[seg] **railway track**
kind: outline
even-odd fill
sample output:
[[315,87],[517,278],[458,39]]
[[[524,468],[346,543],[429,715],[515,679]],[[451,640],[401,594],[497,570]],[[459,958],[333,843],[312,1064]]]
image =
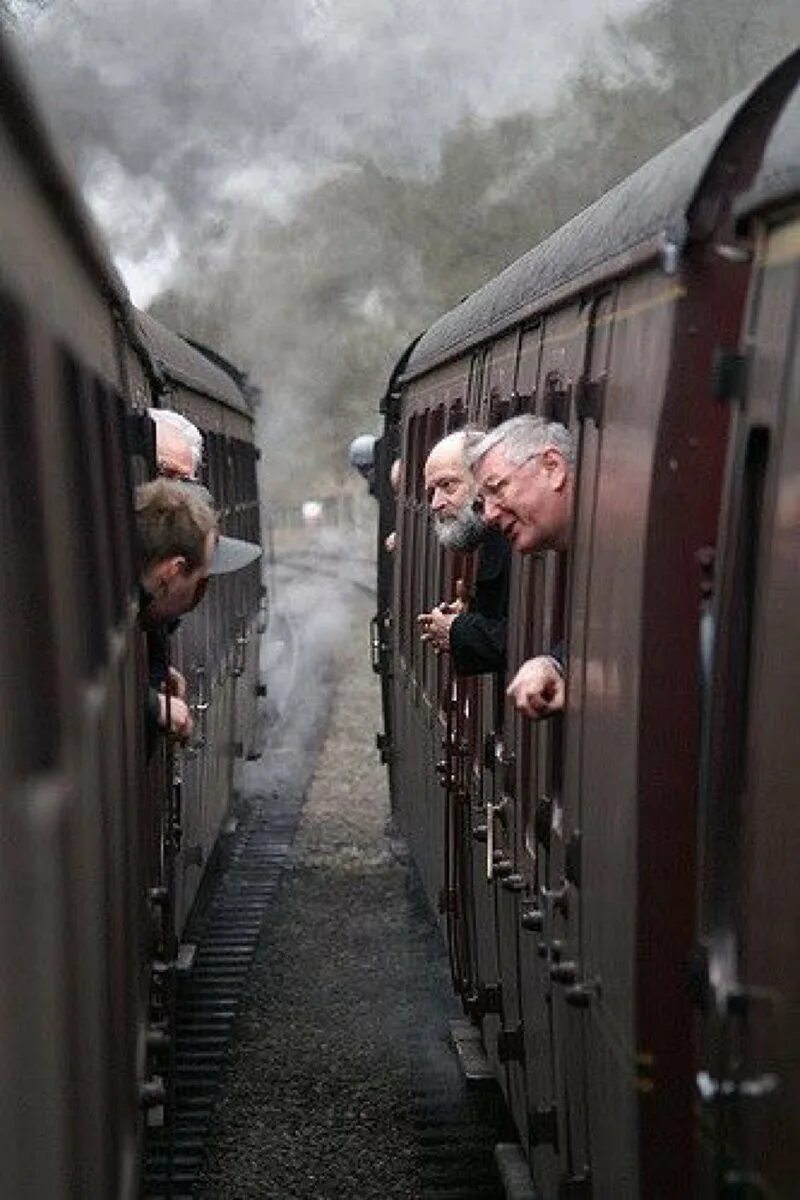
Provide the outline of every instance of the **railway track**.
[[[192,967],[177,977],[175,1106],[169,1126],[151,1137],[144,1193],[150,1200],[213,1197],[217,1200],[254,1195],[338,1196],[352,1164],[326,1162],[334,1177],[319,1173],[313,1192],[307,1178],[310,1135],[324,1145],[328,1136],[324,1104],[317,1115],[314,1104],[332,1090],[342,1108],[352,1107],[358,1115],[368,1079],[346,1082],[349,1068],[318,1055],[306,1084],[302,1056],[317,1039],[334,1047],[347,1043],[352,1062],[370,1062],[369,1040],[363,1049],[340,1031],[326,999],[324,1035],[314,1025],[313,1009],[321,997],[301,993],[310,1015],[287,1017],[300,1000],[281,991],[297,957],[302,990],[325,974],[311,947],[318,941],[325,964],[333,964],[337,990],[346,989],[345,1011],[358,1006],[365,962],[359,959],[352,979],[347,973],[354,938],[371,963],[388,953],[393,966],[385,998],[373,1000],[389,1015],[408,1004],[407,1033],[385,1053],[408,1063],[405,1083],[389,1107],[401,1106],[407,1134],[408,1192],[419,1200],[502,1200],[503,1192],[492,1156],[495,1144],[510,1137],[500,1090],[492,1080],[476,1090],[466,1084],[445,1034],[452,1004],[447,993],[440,941],[415,878],[403,884],[405,868],[399,865],[394,886],[409,896],[407,916],[400,919],[390,905],[373,950],[362,947],[363,929],[350,881],[358,876],[308,875],[298,894],[292,847],[332,704],[330,687],[306,694],[311,654],[319,667],[339,634],[329,633],[328,650],[308,649],[309,615],[297,607],[310,590],[303,587],[273,609],[264,660],[275,697],[260,762],[249,764],[248,786],[236,830],[225,838],[202,911],[193,917],[186,937],[196,948]],[[255,1096],[265,1069],[249,1066],[243,1089],[238,1091],[229,1072],[237,1071],[242,1051],[232,1053],[240,1011],[246,1028],[269,1028],[277,1013],[281,1033],[274,1053],[291,1064],[297,1079],[281,1078],[280,1123],[292,1089],[303,1094],[303,1118],[319,1131],[298,1137],[290,1116],[286,1137],[296,1157],[290,1169],[267,1153],[260,1168],[247,1133],[276,1102],[275,1082],[265,1078],[263,1095]],[[227,1110],[235,1125],[233,1159],[224,1174],[209,1176],[208,1158]],[[262,949],[271,945],[288,923],[290,943],[270,961]],[[368,911],[378,912],[387,899],[380,869]],[[252,1005],[266,989],[274,999],[272,1021]],[[385,1194],[363,1186],[365,1167],[361,1158],[361,1181],[351,1194],[365,1200]],[[407,922],[408,937],[389,950],[384,938]],[[387,1031],[380,1021],[370,1036],[382,1041]],[[297,727],[303,713],[307,723],[300,735]],[[342,913],[354,913],[354,921],[342,921]],[[353,681],[343,695],[351,702]],[[330,922],[320,934],[319,919]],[[348,1100],[351,1085],[357,1100]]]
[[[281,572],[289,576],[313,576],[340,581],[350,587],[371,597],[376,597],[376,582],[368,582],[363,579],[354,578],[348,569],[354,565],[362,565],[374,578],[375,570],[374,560],[366,558],[349,558],[343,561],[339,554],[321,554],[310,551],[277,556],[269,569]],[[340,563],[342,569],[330,569],[319,563]]]

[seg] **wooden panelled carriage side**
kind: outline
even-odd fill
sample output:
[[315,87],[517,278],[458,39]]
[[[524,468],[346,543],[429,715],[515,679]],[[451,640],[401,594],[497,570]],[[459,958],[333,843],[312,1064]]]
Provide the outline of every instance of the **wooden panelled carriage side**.
[[[207,433],[207,480],[221,506],[223,531],[251,540],[259,540],[252,410],[237,378],[135,311],[60,161],[7,45],[0,39],[0,533],[6,558],[0,592],[0,1055],[0,1148],[4,1195],[46,1197],[50,1200],[132,1200],[139,1192],[143,1102],[157,1097],[164,1065],[148,1055],[148,1027],[153,1017],[153,955],[173,949],[200,879],[193,860],[206,859],[235,789],[241,760],[252,748],[262,598],[258,565],[209,589],[206,612],[187,622],[178,659],[187,671],[205,745],[190,754],[180,795],[144,758],[143,714],[148,669],[138,621],[138,569],[134,556],[133,486],[153,473],[152,434],[146,407],[168,403],[185,412]],[[169,928],[158,945],[158,908],[166,885]],[[170,836],[176,852],[174,873],[166,877]]]
[[[180,810],[180,845],[174,848],[174,933],[180,935],[196,895],[204,869],[240,781],[242,763],[254,749],[260,637],[264,610],[260,561],[244,570],[212,579],[202,606],[183,619],[170,645],[175,663],[185,676],[197,729],[190,748],[175,765],[178,780],[176,802]],[[260,543],[253,405],[235,378],[214,361],[144,313],[136,313],[136,324],[142,343],[155,366],[158,383],[156,405],[178,411],[195,423],[204,435],[203,481],[211,492],[219,510],[221,531],[230,536]]]
[[[731,404],[719,395],[733,371],[752,273],[747,237],[735,226],[731,207],[754,182],[772,129],[797,82],[800,60],[796,53],[759,84],[660,155],[434,325],[416,346],[387,415],[387,437],[398,437],[406,467],[394,574],[391,707],[393,799],[432,905],[443,914],[455,981],[504,1089],[536,1181],[545,1196],[671,1197],[715,1189],[695,1167],[693,1147],[698,1133],[691,979],[698,891],[697,836],[702,691],[698,649],[722,494]],[[431,444],[465,419],[487,426],[518,411],[535,411],[569,423],[579,447],[575,519],[570,553],[514,560],[511,588],[509,666],[567,639],[568,709],[562,718],[536,725],[515,715],[489,680],[456,682],[417,637],[415,615],[451,594],[466,565],[436,551],[422,490],[421,469]],[[798,773],[792,759],[773,803],[786,806]],[[775,903],[793,903],[788,884]]]
[[54,1197],[135,1197],[137,1187],[147,991],[142,845],[144,769],[140,703],[141,666],[125,422],[133,403],[123,368],[129,326],[127,297],[62,170],[14,63],[0,43],[0,456],[0,516],[5,561],[0,599],[0,681],[3,715],[0,724],[0,998],[0,1146],[4,1195]]
[[755,250],[748,306],[729,387],[734,413],[715,562],[707,564],[715,583],[703,614],[711,655],[704,676],[704,755],[700,791],[700,883],[694,981],[700,1025],[697,1064],[703,1099],[700,1169],[707,1195],[747,1184],[752,1195],[791,1196],[797,1192],[800,1091],[800,897],[797,866],[800,855],[800,745],[795,730],[800,682],[800,89],[796,91],[776,125],[752,189],[737,205],[739,230]]

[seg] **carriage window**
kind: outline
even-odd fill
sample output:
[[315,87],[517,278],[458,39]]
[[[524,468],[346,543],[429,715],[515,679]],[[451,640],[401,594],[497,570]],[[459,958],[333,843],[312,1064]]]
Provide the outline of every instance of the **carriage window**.
[[124,491],[123,454],[119,436],[117,395],[98,380],[94,387],[94,408],[97,420],[101,454],[103,484],[107,507],[107,532],[113,613],[115,623],[122,619],[131,583],[130,570],[130,537],[127,514],[129,500]]
[[76,611],[79,617],[76,627],[79,639],[79,670],[87,675],[95,674],[104,660],[106,649],[106,633],[113,612],[109,565],[110,555],[107,525],[105,482],[96,407],[91,382],[68,351],[61,351],[63,409],[66,423],[66,450],[69,493],[74,499],[70,514],[70,542],[75,564]]
[[56,692],[55,647],[47,566],[44,515],[38,481],[40,477],[39,455],[33,423],[35,411],[26,325],[18,308],[0,293],[0,542],[4,550],[4,569],[0,586],[0,663],[5,677],[21,701],[3,713],[4,740],[0,771],[7,765],[10,776],[50,769],[56,758],[60,732],[59,710]]

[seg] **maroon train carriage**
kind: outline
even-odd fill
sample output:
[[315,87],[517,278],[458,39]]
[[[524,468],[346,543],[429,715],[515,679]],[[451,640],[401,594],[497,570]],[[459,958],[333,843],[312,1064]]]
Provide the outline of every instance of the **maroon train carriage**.
[[[708,687],[698,669],[721,501],[731,404],[747,295],[765,338],[783,338],[776,361],[796,353],[797,262],[786,255],[798,236],[787,199],[780,230],[753,214],[760,254],[753,268],[748,234],[736,226],[731,208],[754,183],[770,134],[800,76],[797,52],[758,84],[658,156],[436,323],[414,348],[399,386],[387,395],[385,440],[400,445],[407,471],[396,517],[399,541],[392,572],[391,653],[381,657],[391,679],[388,721],[394,802],[431,901],[443,913],[455,981],[505,1091],[534,1177],[544,1196],[671,1197],[717,1192],[694,1172],[700,1102],[692,1035],[698,815],[701,711]],[[431,444],[466,420],[487,426],[523,410],[548,415],[571,426],[579,452],[571,552],[515,559],[511,580],[509,667],[567,639],[568,707],[564,716],[536,725],[512,712],[496,679],[456,681],[417,636],[416,614],[447,598],[470,565],[438,552],[425,503],[421,468]],[[795,747],[774,748],[782,730],[775,711],[759,736],[782,765],[771,778],[773,812],[789,806],[798,774]],[[783,606],[773,654],[796,623],[786,573],[772,603]],[[759,936],[740,889],[761,886],[737,875],[737,928]],[[761,492],[765,438],[752,441],[751,491]],[[701,862],[725,857],[724,837],[713,823]],[[787,879],[769,913],[776,931],[793,895]],[[760,967],[759,987],[770,988],[783,942]],[[778,330],[764,277],[783,298]],[[787,651],[774,679],[795,679]],[[712,756],[710,794],[717,788],[720,759]],[[778,870],[763,847],[758,869]],[[794,1136],[785,1152],[800,1173]],[[785,495],[797,498],[789,463]],[[751,543],[744,570],[756,570]],[[730,749],[730,727],[717,737]]]
[[708,1195],[749,1187],[748,1195],[793,1196],[798,1188],[798,1116],[800,1109],[800,896],[797,865],[800,860],[800,745],[793,726],[800,692],[800,226],[800,91],[796,91],[775,127],[753,188],[737,206],[741,232],[755,248],[749,300],[738,357],[731,361],[730,396],[734,410],[716,560],[714,597],[705,610],[710,653],[705,674],[705,755],[700,787],[701,885],[695,970],[696,998],[702,1021],[698,1046],[698,1081],[703,1102],[702,1174]]
[[[223,372],[164,332],[137,316],[56,153],[7,46],[0,40],[0,528],[5,560],[0,593],[0,964],[0,1062],[0,1154],[3,1195],[68,1200],[132,1200],[139,1192],[143,1101],[159,1097],[164,1063],[149,1056],[147,1035],[154,993],[151,965],[153,934],[163,899],[179,931],[200,873],[188,859],[206,858],[234,784],[233,765],[250,746],[261,595],[256,573],[231,582],[201,624],[187,623],[184,655],[197,709],[205,706],[205,750],[197,750],[183,794],[149,785],[142,726],[146,663],[137,622],[138,584],[133,552],[132,484],[153,472],[152,439],[131,439],[152,425],[144,416],[147,406],[168,402],[188,412],[209,434],[209,481],[222,504],[224,529],[252,539],[259,535],[251,411]],[[168,877],[169,856],[193,849]],[[183,821],[186,835],[176,845],[175,816]],[[196,680],[201,661],[207,670],[205,693]]]
[[125,421],[133,403],[126,391],[123,366],[130,329],[126,294],[58,162],[8,52],[0,45],[0,378],[3,581],[0,587],[0,682],[3,716],[0,726],[0,964],[0,1056],[3,1066],[0,1130],[3,1189],[9,1196],[90,1197],[136,1195],[141,1121],[138,1088],[145,1076],[144,1036],[148,984],[145,958],[143,840],[145,816],[136,591]]
[[[259,561],[241,571],[212,579],[203,605],[183,619],[171,645],[174,661],[186,678],[197,730],[189,749],[181,754],[170,775],[178,780],[173,802],[179,809],[180,845],[171,848],[175,908],[171,921],[176,935],[182,932],[221,826],[239,784],[242,763],[254,748],[260,636],[265,608]],[[253,402],[238,380],[218,364],[225,360],[211,359],[141,311],[134,318],[141,339],[154,366],[158,385],[157,405],[181,412],[204,433],[203,482],[208,486],[219,509],[222,533],[260,543],[260,530]]]

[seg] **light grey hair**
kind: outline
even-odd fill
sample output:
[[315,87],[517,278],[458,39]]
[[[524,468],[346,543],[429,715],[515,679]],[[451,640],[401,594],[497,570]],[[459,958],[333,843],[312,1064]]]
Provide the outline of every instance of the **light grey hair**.
[[559,422],[550,421],[545,418],[526,414],[509,419],[487,433],[467,451],[468,462],[472,468],[492,449],[499,446],[510,463],[519,465],[547,449],[553,449],[559,452],[570,467],[574,466],[575,458],[574,440],[569,430]]
[[193,468],[193,474],[197,474],[201,465],[203,453],[203,436],[199,429],[183,415],[173,410],[158,408],[151,408],[147,411],[154,423],[170,427],[182,437],[188,445],[192,456]]
[[463,452],[464,460],[467,467],[471,467],[471,455],[473,451],[486,435],[486,431],[472,426],[466,426],[447,434],[434,444],[429,453],[429,457],[442,446],[446,445],[454,447],[460,442]]
[[465,460],[470,467],[473,461],[472,456],[477,447],[486,436],[486,430],[475,427],[466,427],[461,431],[464,439],[464,454]]

